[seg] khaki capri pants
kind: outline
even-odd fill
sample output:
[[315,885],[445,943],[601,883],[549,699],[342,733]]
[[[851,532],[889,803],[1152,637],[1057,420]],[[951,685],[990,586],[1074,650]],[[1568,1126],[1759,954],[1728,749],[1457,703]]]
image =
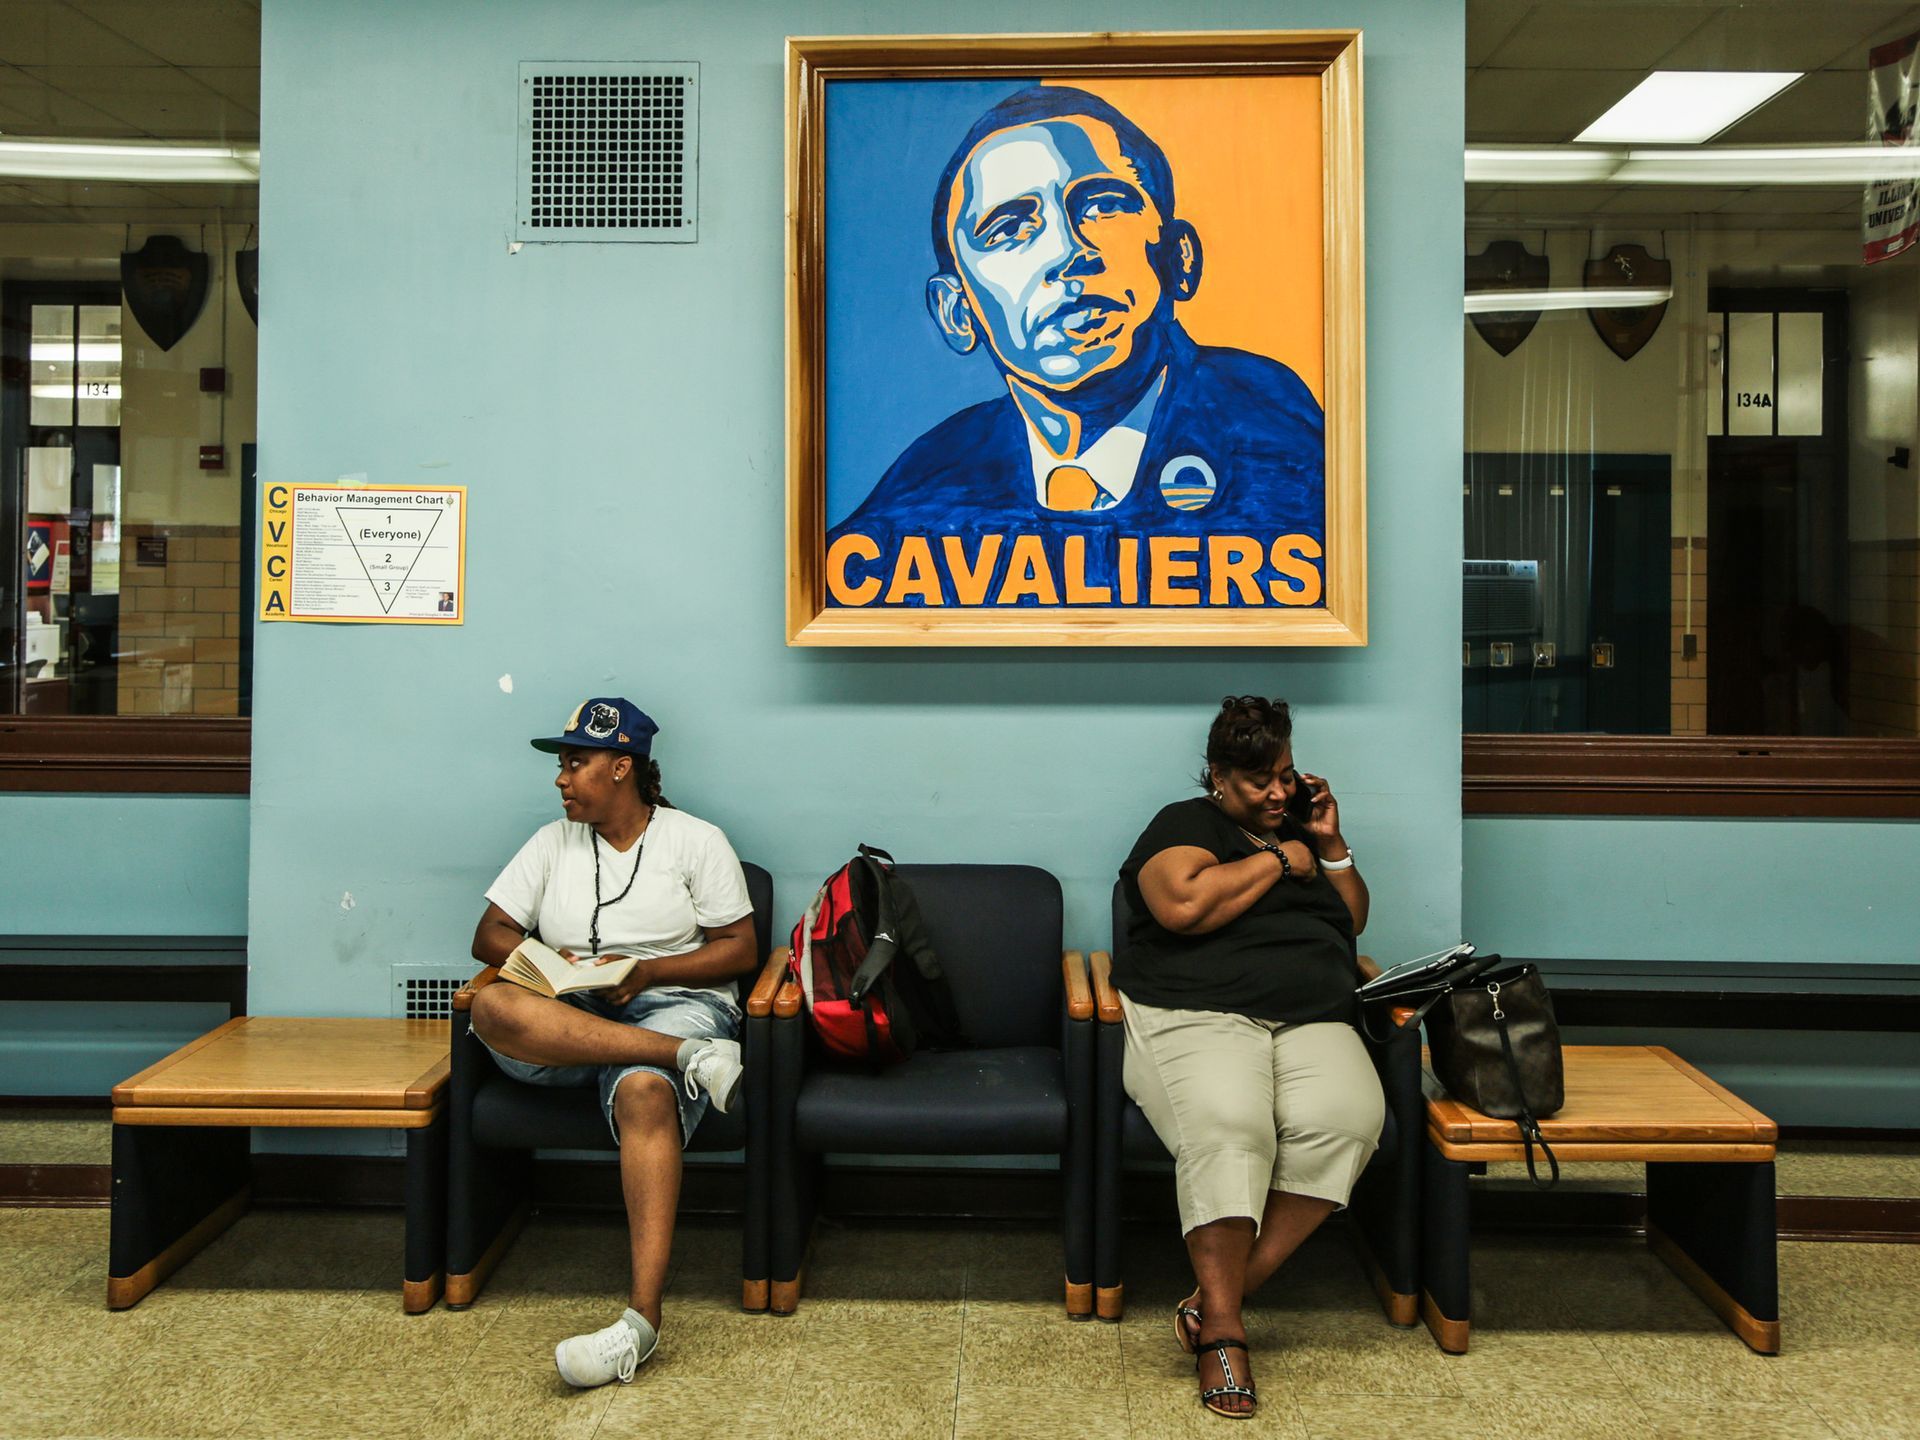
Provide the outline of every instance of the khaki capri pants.
[[1174,1159],[1182,1233],[1221,1219],[1247,1216],[1259,1226],[1270,1190],[1309,1196],[1344,1206],[1362,1170],[1376,1149],[1384,1120],[1384,1098],[1372,1063],[1356,1030],[1342,1022],[1287,1024],[1223,1012],[1161,1009],[1122,998],[1125,1021],[1124,1085]]

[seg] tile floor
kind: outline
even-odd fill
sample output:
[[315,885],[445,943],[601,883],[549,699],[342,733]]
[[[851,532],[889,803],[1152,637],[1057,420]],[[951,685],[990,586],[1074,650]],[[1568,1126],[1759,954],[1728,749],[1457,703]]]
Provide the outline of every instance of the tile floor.
[[102,1305],[108,1216],[104,1210],[0,1210],[0,1437],[506,1437],[521,1440],[695,1440],[699,1437],[1068,1437],[1278,1435],[1298,1437],[1864,1437],[1920,1434],[1920,1332],[1910,1307],[1920,1288],[1920,1246],[1782,1245],[1785,1351],[1772,1359],[1753,1356],[1636,1241],[1486,1238],[1477,1247],[1473,1353],[1447,1358],[1424,1333],[1387,1327],[1341,1234],[1315,1236],[1249,1315],[1262,1402],[1257,1420],[1237,1428],[1198,1409],[1190,1361],[1174,1348],[1168,1316],[1186,1272],[1170,1225],[1130,1236],[1129,1319],[1120,1326],[1066,1321],[1057,1304],[1058,1239],[1031,1227],[821,1227],[806,1302],[792,1319],[738,1312],[737,1232],[725,1224],[687,1223],[679,1236],[662,1349],[631,1386],[573,1393],[552,1372],[554,1340],[617,1314],[625,1232],[617,1217],[536,1217],[474,1309],[406,1317],[398,1306],[401,1219],[393,1212],[256,1210],[132,1311],[111,1314]]

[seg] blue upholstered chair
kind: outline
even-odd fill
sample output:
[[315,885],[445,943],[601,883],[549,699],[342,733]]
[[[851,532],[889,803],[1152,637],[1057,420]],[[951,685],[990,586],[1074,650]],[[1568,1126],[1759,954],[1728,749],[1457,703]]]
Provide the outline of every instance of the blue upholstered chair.
[[[1418,1322],[1421,1161],[1425,1108],[1421,1088],[1421,1061],[1418,1027],[1399,1024],[1410,1010],[1374,1018],[1376,1026],[1389,1027],[1384,1041],[1363,1035],[1386,1097],[1386,1115],[1378,1149],[1354,1189],[1348,1212],[1350,1227],[1389,1322],[1408,1327]],[[1124,1311],[1121,1204],[1123,1173],[1165,1167],[1172,1159],[1138,1106],[1126,1095],[1123,1084],[1124,1026],[1120,1002],[1110,980],[1111,952],[1094,952],[1089,961],[1098,1021],[1095,1219],[1096,1308],[1101,1319],[1119,1321]],[[1127,914],[1122,886],[1116,882],[1112,897],[1112,932],[1117,946],[1125,932]],[[1362,955],[1358,979],[1379,973],[1372,961]]]
[[798,1306],[822,1159],[828,1152],[895,1156],[1058,1155],[1062,1177],[1065,1287],[1068,1313],[1082,1319],[1092,1311],[1093,1008],[1082,954],[1062,950],[1062,893],[1055,877],[1035,867],[1003,865],[900,865],[895,873],[911,887],[951,988],[970,1049],[919,1052],[885,1069],[830,1064],[814,1047],[796,983],[781,988],[772,1024],[769,1238],[772,1311],[788,1314]]
[[[504,1074],[469,1027],[469,1012],[474,992],[497,979],[497,968],[488,967],[453,998],[450,1104],[446,1304],[457,1309],[472,1304],[525,1219],[531,1203],[531,1162],[534,1149],[616,1150],[594,1088],[567,1089],[527,1085]],[[756,954],[767,957],[747,996],[741,1041],[746,1072],[739,1100],[727,1114],[711,1108],[689,1141],[688,1153],[744,1152],[742,1302],[747,1310],[765,1310],[768,1296],[766,1199],[768,1031],[775,993],[784,975],[785,951],[772,952],[772,881],[764,869],[747,863],[743,867],[754,915]]]

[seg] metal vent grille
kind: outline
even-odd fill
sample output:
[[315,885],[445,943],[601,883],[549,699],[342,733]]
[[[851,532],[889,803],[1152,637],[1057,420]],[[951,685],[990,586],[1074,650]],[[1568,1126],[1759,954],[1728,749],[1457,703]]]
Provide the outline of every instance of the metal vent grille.
[[690,63],[582,64],[523,63],[520,67],[520,163],[517,174],[517,238],[523,241],[694,241],[697,237],[698,65]]
[[472,977],[473,967],[468,965],[458,967],[419,965],[395,965],[390,967],[392,982],[390,1013],[393,1018],[422,1019],[445,1019],[450,1015],[452,996]]

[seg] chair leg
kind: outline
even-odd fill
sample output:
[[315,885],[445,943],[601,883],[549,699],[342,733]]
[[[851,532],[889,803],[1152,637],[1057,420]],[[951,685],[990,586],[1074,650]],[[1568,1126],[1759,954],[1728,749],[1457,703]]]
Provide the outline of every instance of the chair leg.
[[1470,1329],[1469,1176],[1473,1168],[1471,1163],[1447,1160],[1430,1141],[1423,1149],[1423,1186],[1421,1268],[1422,1288],[1421,1313],[1440,1348],[1450,1353],[1467,1353]]
[[1419,1284],[1416,1233],[1419,1209],[1419,1176],[1403,1175],[1396,1166],[1381,1171],[1372,1167],[1362,1175],[1352,1195],[1348,1215],[1348,1230],[1389,1323],[1407,1329],[1419,1323]]
[[474,1303],[490,1275],[507,1252],[525,1222],[530,1209],[531,1153],[499,1150],[463,1143],[455,1136],[448,1169],[445,1301],[449,1309],[463,1309]]

